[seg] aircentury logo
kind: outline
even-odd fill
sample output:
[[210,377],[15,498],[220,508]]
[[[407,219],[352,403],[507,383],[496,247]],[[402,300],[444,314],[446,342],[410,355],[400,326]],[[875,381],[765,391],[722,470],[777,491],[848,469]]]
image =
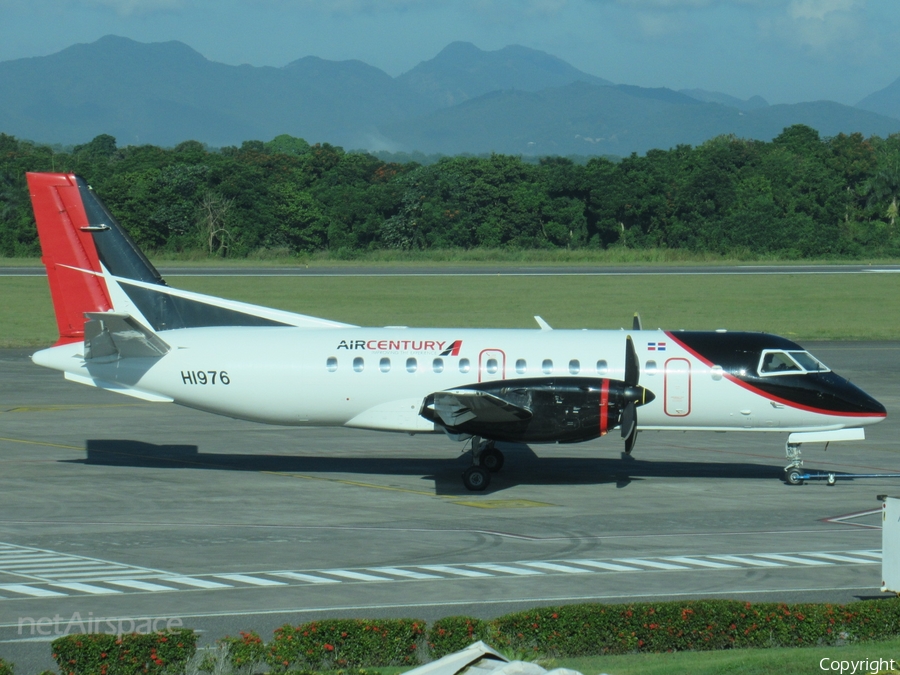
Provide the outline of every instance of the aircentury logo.
[[456,340],[450,343],[446,341],[422,340],[341,340],[336,349],[403,352],[439,352],[441,356],[458,356],[462,345],[462,340]]

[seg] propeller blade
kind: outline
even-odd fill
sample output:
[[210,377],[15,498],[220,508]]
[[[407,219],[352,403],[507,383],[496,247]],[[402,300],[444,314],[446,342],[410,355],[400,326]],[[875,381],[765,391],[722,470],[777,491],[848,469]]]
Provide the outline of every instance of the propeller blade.
[[[625,440],[625,454],[630,454],[635,444],[637,431],[637,419],[636,404],[645,402],[647,391],[637,386],[641,375],[637,354],[631,336],[626,336],[626,354],[624,380],[626,387],[626,395],[637,394],[637,391],[629,391],[629,389],[640,389],[638,400],[630,396],[623,410],[620,423],[622,436]],[[640,320],[636,314],[634,323],[639,324]]]
[[635,312],[633,319],[633,324],[632,329],[638,331],[642,330],[642,325],[641,318],[639,313]]
[[626,336],[626,353],[624,379],[625,384],[630,387],[638,384],[640,376],[639,364],[631,336]]
[[630,455],[634,447],[636,440],[637,432],[637,428],[636,423],[632,432],[625,440],[625,451],[626,455]]
[[635,431],[637,419],[636,412],[636,407],[633,401],[629,401],[626,405],[622,412],[620,425],[622,438],[626,439],[626,447],[627,445],[627,439],[633,435]]

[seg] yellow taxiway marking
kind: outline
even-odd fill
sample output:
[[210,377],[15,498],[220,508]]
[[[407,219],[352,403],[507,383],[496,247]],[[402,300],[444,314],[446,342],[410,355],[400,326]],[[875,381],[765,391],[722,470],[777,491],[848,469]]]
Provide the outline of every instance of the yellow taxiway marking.
[[0,412],[7,413],[34,412],[49,412],[88,409],[132,407],[142,404],[137,403],[127,403],[123,404],[107,404],[99,405],[77,404],[42,405],[24,406],[20,406],[1,411]]
[[70,446],[38,441],[0,437],[0,441],[42,446],[74,450],[84,450],[83,447]]
[[554,504],[534,501],[521,499],[506,499],[492,500],[474,501],[451,500],[453,504],[477,508],[488,509],[519,508],[531,508],[555,506]]
[[455,504],[477,508],[530,508],[555,506],[554,504],[518,499],[477,501],[473,500],[461,500],[451,497],[438,495],[428,491],[396,487],[351,480],[282,472],[265,471],[261,473],[286,477],[328,482],[357,487],[404,493],[435,498]]
[[281,472],[264,471],[263,473],[287,477],[336,483],[358,487],[369,488],[420,495],[432,497],[437,497],[434,493],[425,491],[381,485],[345,479],[341,479],[300,474]]

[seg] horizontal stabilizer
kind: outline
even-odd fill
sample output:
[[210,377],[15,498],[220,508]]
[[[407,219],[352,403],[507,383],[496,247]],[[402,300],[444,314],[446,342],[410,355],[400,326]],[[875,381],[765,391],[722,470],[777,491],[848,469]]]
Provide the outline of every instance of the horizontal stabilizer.
[[434,412],[446,426],[455,427],[475,419],[480,423],[497,424],[520,422],[531,419],[532,413],[529,409],[517,406],[493,394],[478,390],[460,389],[437,392],[434,395]]
[[108,358],[128,358],[141,357],[157,358],[166,354],[170,349],[169,345],[147,328],[128,314],[109,312],[86,312],[85,316],[87,320],[84,327],[84,357],[86,361]]
[[144,401],[153,402],[161,402],[170,403],[175,401],[171,397],[144,391],[120,384],[83,376],[68,372],[65,372],[65,379],[77,383],[95,387],[101,389],[130,396]]

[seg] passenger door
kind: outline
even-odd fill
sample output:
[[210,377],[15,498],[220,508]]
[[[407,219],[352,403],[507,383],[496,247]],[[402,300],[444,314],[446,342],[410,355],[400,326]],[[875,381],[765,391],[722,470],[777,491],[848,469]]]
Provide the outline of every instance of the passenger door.
[[506,355],[502,350],[496,349],[485,349],[480,352],[479,356],[478,375],[478,382],[485,382],[505,380],[506,360]]

